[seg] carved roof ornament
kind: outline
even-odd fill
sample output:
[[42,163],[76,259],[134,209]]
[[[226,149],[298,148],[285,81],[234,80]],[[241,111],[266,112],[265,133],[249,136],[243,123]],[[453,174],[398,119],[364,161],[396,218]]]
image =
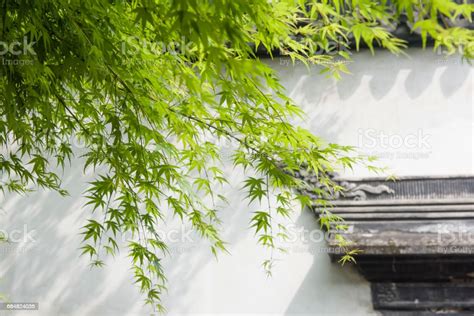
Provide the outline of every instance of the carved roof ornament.
[[384,194],[385,193],[390,194],[394,194],[395,192],[394,190],[385,185],[380,184],[375,186],[367,184],[357,184],[346,181],[341,181],[337,184],[345,189],[341,192],[336,192],[335,198],[338,199],[342,197],[357,200],[367,200],[367,194],[376,195]]
[[[299,190],[303,193],[313,198],[322,198],[320,197],[328,198],[332,200],[346,199],[347,200],[367,200],[368,195],[374,195],[393,194],[396,192],[386,185],[382,184],[372,185],[364,183],[351,182],[351,180],[341,179],[337,173],[331,172],[327,172],[326,174],[333,183],[342,189],[336,191],[321,182],[316,174],[304,168],[296,172],[295,176],[303,180],[310,187]],[[316,192],[321,192],[322,190],[326,194],[319,194]]]

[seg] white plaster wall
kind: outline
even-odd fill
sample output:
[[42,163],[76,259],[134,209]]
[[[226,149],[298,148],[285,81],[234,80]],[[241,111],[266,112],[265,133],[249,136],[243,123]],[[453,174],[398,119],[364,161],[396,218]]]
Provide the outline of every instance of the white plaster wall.
[[[269,256],[256,243],[253,233],[248,229],[252,211],[258,210],[258,205],[247,206],[237,180],[243,178],[231,167],[225,171],[235,185],[225,189],[230,201],[230,207],[223,209],[221,216],[228,227],[221,233],[229,245],[230,254],[221,254],[217,260],[212,256],[208,245],[193,234],[188,234],[189,227],[180,225],[170,217],[172,224],[162,230],[171,246],[171,256],[166,259],[166,271],[169,282],[169,290],[163,299],[170,315],[236,315],[279,314],[324,315],[371,315],[371,311],[368,284],[352,271],[353,267],[331,264],[314,216],[308,212],[295,211],[294,218],[286,223],[292,232],[292,241],[284,244],[289,253],[275,256],[279,260],[273,270],[273,277],[267,277],[260,264]],[[40,302],[39,312],[16,312],[12,315],[148,315],[150,310],[143,306],[142,299],[133,285],[126,254],[107,261],[107,266],[101,269],[88,267],[88,258],[79,257],[80,236],[78,231],[90,214],[80,206],[86,202],[81,196],[90,177],[82,177],[80,167],[67,170],[65,185],[72,195],[63,199],[53,192],[40,192],[24,197],[10,195],[0,201],[4,211],[0,217],[0,227],[8,227],[7,232],[27,230],[26,240],[12,245],[0,245],[2,256],[0,266],[0,293],[4,293],[14,302]],[[79,166],[81,162],[76,160],[74,165]]]
[[[328,141],[358,147],[361,153],[380,156],[379,165],[387,167],[396,175],[435,175],[474,174],[473,155],[474,142],[473,77],[472,67],[462,62],[459,56],[445,57],[434,52],[411,48],[408,52],[409,56],[396,57],[386,52],[378,51],[373,57],[368,51],[354,55],[354,63],[348,66],[352,74],[343,76],[342,81],[326,80],[318,73],[317,67],[309,69],[301,65],[294,67],[288,65],[288,60],[282,59],[271,62],[282,78],[288,94],[304,109],[308,116],[300,123]],[[354,172],[347,175],[362,176],[370,176],[369,172],[363,168],[356,168]]]
[[[445,60],[442,56],[414,49],[409,51],[410,58],[397,58],[382,51],[373,56],[365,52],[354,56],[355,63],[349,67],[353,73],[338,82],[326,79],[314,67],[309,71],[302,66],[288,66],[285,59],[270,62],[280,74],[288,92],[308,112],[308,119],[299,122],[327,140],[361,147],[361,151],[381,153],[386,157],[380,161],[398,175],[473,173],[473,136],[472,69],[467,65],[460,65],[458,56]],[[222,233],[231,254],[220,254],[218,262],[211,254],[207,245],[175,222],[164,228],[173,253],[165,262],[169,285],[164,301],[170,315],[253,314],[282,315],[374,315],[371,306],[369,285],[351,267],[332,264],[326,254],[324,241],[319,241],[318,226],[312,214],[296,210],[292,221],[288,222],[295,238],[286,244],[289,254],[276,256],[278,260],[270,279],[265,275],[260,265],[267,256],[257,244],[252,233],[248,228],[251,212],[258,209],[257,205],[246,205],[238,181],[243,178],[239,171],[228,168],[226,172],[234,186],[224,189],[231,203],[220,212],[226,228]],[[85,201],[81,196],[92,176],[82,174],[81,161],[77,160],[64,174],[65,184],[71,195],[63,199],[53,192],[37,192],[26,197],[11,195],[0,197],[0,228],[9,233],[26,230],[26,240],[0,246],[0,293],[6,294],[12,302],[40,302],[40,311],[16,312],[10,315],[149,315],[149,309],[143,306],[142,299],[133,284],[126,254],[107,260],[107,266],[101,269],[89,269],[87,258],[79,257],[80,240],[79,229],[90,215],[89,211],[81,208]],[[410,139],[407,145],[397,148],[386,146],[377,138],[373,147],[373,136],[383,133],[392,139]],[[410,134],[430,135],[413,144]],[[368,175],[365,170],[358,168],[351,175],[359,176]]]

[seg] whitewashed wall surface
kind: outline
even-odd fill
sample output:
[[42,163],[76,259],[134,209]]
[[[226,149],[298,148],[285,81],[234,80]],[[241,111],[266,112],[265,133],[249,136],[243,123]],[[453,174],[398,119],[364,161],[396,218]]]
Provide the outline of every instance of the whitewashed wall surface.
[[[307,127],[327,141],[357,146],[362,153],[380,156],[380,163],[396,175],[430,175],[473,174],[473,86],[472,69],[457,56],[446,58],[430,51],[410,49],[407,57],[398,57],[379,51],[373,56],[368,52],[353,54],[354,63],[349,66],[351,74],[336,82],[318,73],[321,69],[292,64],[285,58],[268,61],[280,75],[289,95],[306,111],[308,117],[295,123]],[[258,205],[248,205],[241,190],[242,173],[230,167],[226,170],[232,185],[223,189],[231,203],[220,212],[224,222],[223,237],[229,244],[230,254],[221,254],[216,261],[205,242],[201,241],[191,230],[171,218],[171,224],[159,231],[171,246],[171,255],[164,261],[169,282],[164,301],[169,315],[256,314],[283,315],[376,315],[371,306],[369,284],[356,273],[353,267],[330,263],[324,239],[312,214],[295,208],[294,218],[287,223],[293,238],[284,244],[289,254],[279,255],[271,277],[266,276],[260,264],[268,256],[257,244],[252,232],[248,229],[251,212],[256,210]],[[14,302],[39,302],[39,311],[14,312],[10,315],[147,315],[151,313],[134,285],[126,254],[106,260],[106,267],[90,269],[87,257],[80,257],[80,228],[91,215],[88,209],[81,207],[85,202],[81,196],[94,174],[82,173],[82,161],[76,160],[64,172],[64,184],[71,194],[63,199],[53,192],[40,191],[27,196],[9,195],[0,197],[0,226],[13,242],[1,244],[0,292]],[[356,168],[349,176],[371,176],[364,168]]]

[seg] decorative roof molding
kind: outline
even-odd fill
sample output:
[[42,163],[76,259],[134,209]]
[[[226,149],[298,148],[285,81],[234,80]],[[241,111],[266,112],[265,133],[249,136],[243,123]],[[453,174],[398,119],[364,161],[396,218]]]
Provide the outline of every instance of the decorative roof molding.
[[[419,30],[413,30],[413,26],[409,23],[403,14],[396,25],[388,29],[389,32],[398,38],[406,41],[409,47],[423,47],[423,42],[421,34]],[[443,19],[442,23],[449,27],[460,27],[470,29],[474,29],[474,23],[465,18],[460,18],[452,22],[450,19]],[[271,52],[271,54],[263,47],[260,45],[256,51],[257,56],[261,57],[280,56],[281,52],[277,50]],[[349,46],[351,50],[356,50],[355,41],[352,36],[349,36]],[[426,44],[430,47],[434,43],[433,39],[428,35]],[[364,41],[360,43],[360,48],[368,48]],[[378,43],[374,43],[374,47],[380,47]],[[472,4],[474,0],[469,0],[468,3]],[[460,4],[462,0],[456,0]],[[252,43],[251,46],[255,46]]]
[[367,195],[380,195],[385,193],[394,195],[395,191],[387,186],[382,184],[377,185],[363,184],[359,184],[353,183],[346,181],[342,181],[338,183],[343,188],[343,192],[337,192],[336,200],[340,198],[340,197],[357,200],[367,200]]
[[[351,245],[344,250],[356,249],[362,251],[356,257],[356,266],[359,271],[371,284],[373,307],[384,315],[433,315],[440,312],[445,315],[474,314],[474,301],[472,297],[474,289],[474,174],[460,176],[420,177],[404,177],[394,181],[386,181],[380,178],[342,179],[334,176],[333,181],[345,189],[341,194],[330,194],[332,207],[331,212],[343,218],[349,230],[340,232]],[[339,248],[334,232],[330,232],[329,249],[331,258],[337,259],[345,252]],[[302,178],[313,187],[321,187],[310,177]],[[308,188],[307,193],[314,198],[315,194]],[[319,215],[317,205],[314,211]]]
[[333,183],[341,188],[341,190],[335,191],[318,181],[318,176],[306,170],[299,170],[295,175],[304,181],[310,187],[307,189],[301,189],[302,192],[314,198],[319,198],[315,192],[315,189],[324,191],[329,199],[334,200],[367,200],[368,196],[388,194],[392,194],[396,191],[384,184],[378,184],[372,185],[368,183],[359,183],[339,178],[338,173],[328,173],[329,178]]

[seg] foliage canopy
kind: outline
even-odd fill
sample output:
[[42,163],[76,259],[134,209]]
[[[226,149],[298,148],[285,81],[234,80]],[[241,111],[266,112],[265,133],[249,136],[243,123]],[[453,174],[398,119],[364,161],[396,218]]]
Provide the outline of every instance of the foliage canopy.
[[[136,281],[149,303],[161,310],[160,296],[167,282],[160,262],[168,247],[156,232],[166,210],[170,210],[211,242],[213,253],[226,248],[219,235],[219,217],[215,204],[224,196],[214,196],[213,187],[226,182],[221,169],[221,153],[216,142],[209,141],[209,133],[217,140],[230,140],[238,144],[233,153],[232,163],[251,171],[244,183],[250,201],[266,199],[271,194],[276,196],[277,204],[255,213],[251,223],[262,245],[275,249],[274,234],[285,234],[283,226],[273,230],[272,219],[289,215],[293,199],[305,205],[313,202],[293,190],[303,184],[291,174],[303,166],[318,174],[322,183],[334,187],[326,173],[364,160],[352,153],[352,148],[325,142],[308,131],[290,124],[290,118],[305,115],[285,94],[273,70],[256,56],[256,48],[279,53],[307,64],[319,64],[336,77],[345,72],[350,56],[343,50],[335,53],[317,53],[333,44],[346,48],[354,41],[357,47],[362,43],[372,50],[378,45],[400,55],[407,44],[390,33],[401,19],[422,35],[424,43],[428,39],[451,54],[462,48],[462,54],[468,60],[473,57],[473,31],[462,26],[462,21],[470,21],[473,10],[472,4],[444,0],[344,1],[340,0],[304,1],[282,0],[220,0],[210,1],[188,0],[2,0],[0,4],[0,128],[2,191],[24,192],[40,187],[53,189],[64,195],[57,166],[63,168],[74,155],[71,139],[78,138],[86,145],[84,168],[97,167],[97,176],[86,193],[88,207],[103,214],[103,221],[91,219],[84,227],[84,253],[90,255],[93,265],[101,266],[104,253],[113,254],[120,249],[116,238],[129,232],[139,238],[127,245]],[[271,259],[264,266],[271,266]]]

